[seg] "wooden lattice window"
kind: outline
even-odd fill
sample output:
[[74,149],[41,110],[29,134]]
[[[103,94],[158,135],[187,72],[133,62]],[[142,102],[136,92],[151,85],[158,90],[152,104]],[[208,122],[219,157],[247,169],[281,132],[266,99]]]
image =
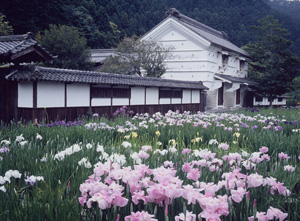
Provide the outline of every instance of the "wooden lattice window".
[[113,88],[113,92],[112,97],[115,98],[130,98],[130,88]]
[[182,90],[170,89],[160,89],[159,92],[159,98],[182,98]]
[[92,85],[91,90],[91,97],[94,98],[111,98],[111,96],[112,88],[108,88],[94,87]]
[[92,86],[91,89],[91,97],[94,98],[130,98],[130,88],[118,88],[100,87],[96,87]]

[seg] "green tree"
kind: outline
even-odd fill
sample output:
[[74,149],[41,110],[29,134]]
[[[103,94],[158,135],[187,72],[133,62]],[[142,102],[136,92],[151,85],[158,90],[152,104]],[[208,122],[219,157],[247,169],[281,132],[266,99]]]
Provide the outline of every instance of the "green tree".
[[50,25],[49,30],[45,30],[44,35],[41,36],[40,42],[42,46],[52,54],[58,56],[54,60],[52,66],[59,68],[80,69],[88,69],[91,67],[90,56],[90,51],[87,47],[87,42],[85,38],[81,36],[77,28],[71,26],[59,25],[60,26],[54,25]]
[[125,38],[117,47],[116,55],[108,59],[102,67],[100,71],[105,72],[111,73],[115,73],[127,75],[137,75],[142,76],[144,71],[146,77],[154,77],[158,78],[162,76],[165,72],[166,68],[163,62],[166,58],[170,49],[160,46],[154,42],[134,40],[133,38]]
[[293,90],[288,93],[289,98],[287,103],[289,106],[293,106],[298,105],[299,107],[300,97],[300,76],[299,76],[295,78],[294,79],[292,83],[292,86]]
[[13,30],[12,25],[11,27],[7,21],[5,21],[5,15],[4,15],[0,13],[0,36],[5,35],[11,35],[13,32]]
[[266,95],[270,98],[270,105],[272,106],[273,98],[278,95],[281,95],[289,91],[291,83],[300,71],[296,68],[299,64],[299,58],[293,55],[289,49],[292,42],[286,38],[289,36],[288,30],[283,28],[279,21],[272,16],[268,16],[258,21],[259,25],[253,27],[255,33],[257,38],[257,42],[246,45],[245,50],[252,56],[252,61],[249,66],[249,77],[259,84],[254,88],[258,93]]

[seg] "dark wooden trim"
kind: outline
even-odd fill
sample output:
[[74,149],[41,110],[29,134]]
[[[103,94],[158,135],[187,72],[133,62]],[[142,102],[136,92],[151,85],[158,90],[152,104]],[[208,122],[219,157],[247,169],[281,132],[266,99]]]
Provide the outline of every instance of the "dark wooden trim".
[[112,86],[110,86],[110,94],[111,104],[111,108],[113,105],[113,93]]
[[33,81],[33,108],[37,108],[37,81]]
[[131,88],[133,87],[129,86],[130,93],[129,100],[129,107],[131,104]]
[[158,87],[158,104],[160,104],[160,89],[162,88]]
[[13,90],[13,94],[15,95],[15,98],[12,104],[13,113],[13,117],[15,121],[18,120],[19,117],[18,112],[18,82],[13,82],[12,86]]
[[11,60],[14,60],[20,57],[30,53],[31,52],[35,51],[33,47],[29,47],[31,48],[28,48],[24,50],[12,55],[11,58]]
[[148,87],[144,87],[145,89],[145,99],[144,103],[146,106],[147,102],[146,100],[147,98],[146,93],[147,95],[147,89],[146,88]]
[[[82,107],[76,107],[46,108],[17,108],[18,116],[20,116],[27,121],[30,121],[36,119],[40,121],[45,120],[46,116],[47,111],[47,120],[51,121],[62,120],[76,120],[78,117],[86,115],[91,111],[95,113],[109,117],[113,117],[113,113],[124,105],[119,105],[117,106],[104,106]],[[188,111],[195,112],[200,111],[199,104],[195,103],[196,104],[177,104],[143,105],[132,105],[128,107],[128,111],[132,110],[136,113],[146,113],[153,114],[157,112],[166,113],[170,110],[174,111],[178,110],[181,112]]]
[[67,84],[65,81],[65,95],[64,93],[65,97],[64,106],[67,107]]
[[224,83],[222,83],[222,87],[218,88],[218,106],[223,106],[224,104]]
[[236,100],[235,98],[236,102],[235,101],[236,105],[240,105],[241,101],[240,97],[241,99],[241,91],[239,87],[238,91],[237,89],[235,95],[236,93]]
[[89,107],[93,106],[92,105],[92,96],[91,92],[92,94],[91,90],[92,86],[93,85],[89,84],[89,93],[90,91],[89,96]]

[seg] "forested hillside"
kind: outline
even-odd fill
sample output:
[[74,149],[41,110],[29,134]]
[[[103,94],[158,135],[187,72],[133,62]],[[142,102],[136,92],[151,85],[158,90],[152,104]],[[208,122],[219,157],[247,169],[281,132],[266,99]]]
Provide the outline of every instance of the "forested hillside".
[[265,0],[271,7],[277,10],[282,13],[287,15],[297,22],[299,23],[300,21],[300,0],[286,1],[288,0]]
[[24,0],[11,0],[2,2],[0,11],[14,28],[14,34],[19,34],[31,31],[35,33],[42,32],[49,27],[49,24],[62,24],[78,27],[83,36],[87,38],[88,45],[92,48],[108,48],[115,47],[123,37],[136,35],[139,36],[144,34],[156,25],[162,20],[165,13],[169,8],[175,8],[184,14],[216,29],[224,31],[228,34],[232,42],[239,46],[243,46],[254,38],[252,33],[251,26],[257,24],[257,20],[271,14],[278,18],[292,34],[291,39],[294,43],[291,49],[299,55],[300,53],[300,39],[296,39],[300,34],[300,22],[293,20],[288,16],[272,8],[263,0],[125,0],[69,0],[61,1],[57,0],[49,1],[32,0],[28,1]]

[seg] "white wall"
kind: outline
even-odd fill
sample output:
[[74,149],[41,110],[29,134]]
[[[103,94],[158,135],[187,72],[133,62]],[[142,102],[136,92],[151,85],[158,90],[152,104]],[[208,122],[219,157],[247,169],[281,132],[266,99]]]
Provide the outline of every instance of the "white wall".
[[19,82],[18,85],[18,107],[33,107],[33,82]]
[[172,98],[172,104],[181,104],[181,99],[179,98]]
[[183,90],[183,94],[182,97],[183,95],[182,99],[182,103],[191,103],[191,90]]
[[192,90],[192,103],[200,103],[200,91],[198,90]]
[[111,104],[111,98],[92,98],[92,100],[91,105],[94,106],[110,106]]
[[132,87],[131,90],[131,97],[130,104],[133,105],[144,105],[145,103],[145,88],[143,87]]
[[79,107],[89,106],[90,102],[90,85],[86,84],[67,84],[67,107],[72,107],[81,106]]
[[112,101],[112,105],[115,106],[125,105],[129,105],[129,98],[113,98]]
[[37,82],[37,107],[64,107],[65,99],[65,85],[64,83],[50,82]]
[[171,103],[171,99],[169,98],[161,98],[160,100],[160,104],[170,104]]
[[147,106],[149,104],[158,104],[159,94],[159,89],[157,88],[146,88],[146,102]]

